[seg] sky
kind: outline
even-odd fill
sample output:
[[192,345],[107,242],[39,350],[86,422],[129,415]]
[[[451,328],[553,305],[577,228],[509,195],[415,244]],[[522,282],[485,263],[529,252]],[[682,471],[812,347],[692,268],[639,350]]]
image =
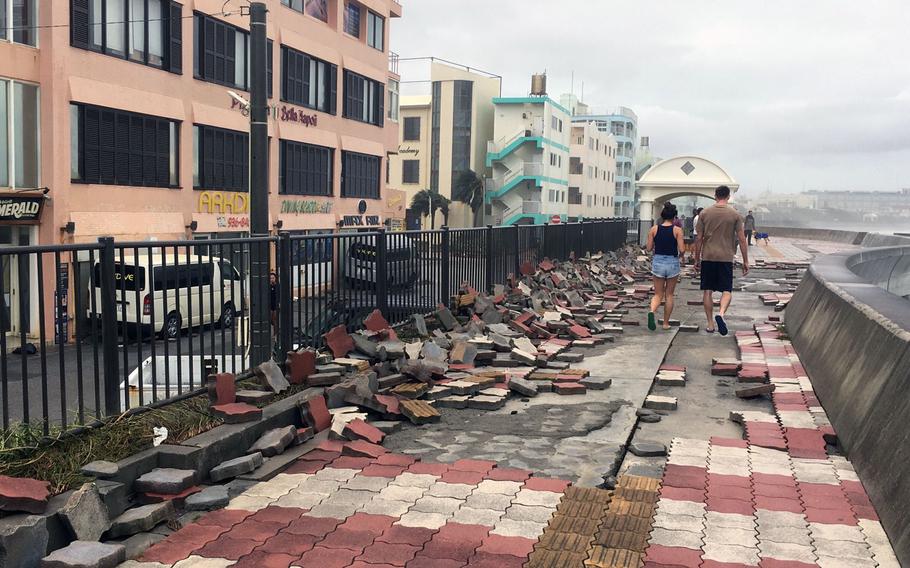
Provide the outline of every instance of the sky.
[[584,82],[584,100],[596,110],[628,106],[638,114],[640,135],[649,136],[653,154],[661,158],[691,153],[716,161],[741,184],[741,191],[748,194],[798,192],[804,190],[893,190],[910,186],[910,2],[903,0],[622,0],[402,0],[404,17],[392,22],[391,49],[404,57],[440,57],[503,76],[503,95],[520,97],[529,93],[531,73],[547,71],[549,95],[558,101],[561,93],[573,91],[580,96]]

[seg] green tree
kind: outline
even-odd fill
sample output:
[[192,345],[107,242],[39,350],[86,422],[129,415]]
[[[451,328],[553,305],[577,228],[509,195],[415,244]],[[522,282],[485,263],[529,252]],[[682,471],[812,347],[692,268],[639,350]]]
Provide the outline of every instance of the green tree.
[[425,189],[415,194],[412,199],[411,206],[411,210],[423,217],[430,216],[431,222],[431,229],[435,229],[435,213],[440,210],[444,217],[446,225],[448,222],[449,209],[451,202],[449,199],[431,190]]
[[453,189],[453,200],[467,204],[472,210],[474,217],[474,225],[478,226],[478,214],[481,210],[484,204],[484,184],[482,179],[478,174],[471,170],[467,170],[459,174],[455,182]]

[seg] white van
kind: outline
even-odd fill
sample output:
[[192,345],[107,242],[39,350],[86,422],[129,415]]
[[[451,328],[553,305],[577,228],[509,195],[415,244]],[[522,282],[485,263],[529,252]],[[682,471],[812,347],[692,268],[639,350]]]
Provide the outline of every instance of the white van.
[[[217,322],[229,329],[243,308],[241,274],[229,261],[216,257],[152,253],[151,255],[125,256],[122,263],[119,255],[115,259],[114,276],[117,321],[144,331],[150,330],[168,339],[176,339],[183,329]],[[101,315],[101,264],[97,261],[94,267],[94,277],[97,313]]]

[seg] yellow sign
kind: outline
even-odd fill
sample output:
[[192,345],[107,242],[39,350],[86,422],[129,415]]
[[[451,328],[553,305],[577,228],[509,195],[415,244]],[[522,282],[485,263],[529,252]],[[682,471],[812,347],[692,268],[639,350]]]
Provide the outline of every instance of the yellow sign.
[[203,191],[199,196],[197,210],[198,213],[219,214],[245,214],[249,213],[249,194],[240,192]]

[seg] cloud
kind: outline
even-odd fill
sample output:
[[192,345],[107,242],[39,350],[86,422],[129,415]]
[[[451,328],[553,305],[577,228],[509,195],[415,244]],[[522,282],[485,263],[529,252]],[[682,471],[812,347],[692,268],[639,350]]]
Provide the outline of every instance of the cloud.
[[744,191],[819,189],[893,189],[910,185],[910,171],[905,167],[910,151],[910,66],[905,64],[910,47],[910,3],[900,0],[874,0],[864,3],[835,0],[765,0],[759,3],[731,0],[563,0],[558,2],[541,0],[415,0],[404,5],[404,18],[393,23],[392,48],[404,57],[438,56],[502,75],[505,95],[527,94],[532,73],[547,70],[551,95],[558,96],[573,89],[595,108],[632,107],[640,117],[640,133],[650,136],[653,153],[662,157],[694,152],[719,161],[743,184]]

